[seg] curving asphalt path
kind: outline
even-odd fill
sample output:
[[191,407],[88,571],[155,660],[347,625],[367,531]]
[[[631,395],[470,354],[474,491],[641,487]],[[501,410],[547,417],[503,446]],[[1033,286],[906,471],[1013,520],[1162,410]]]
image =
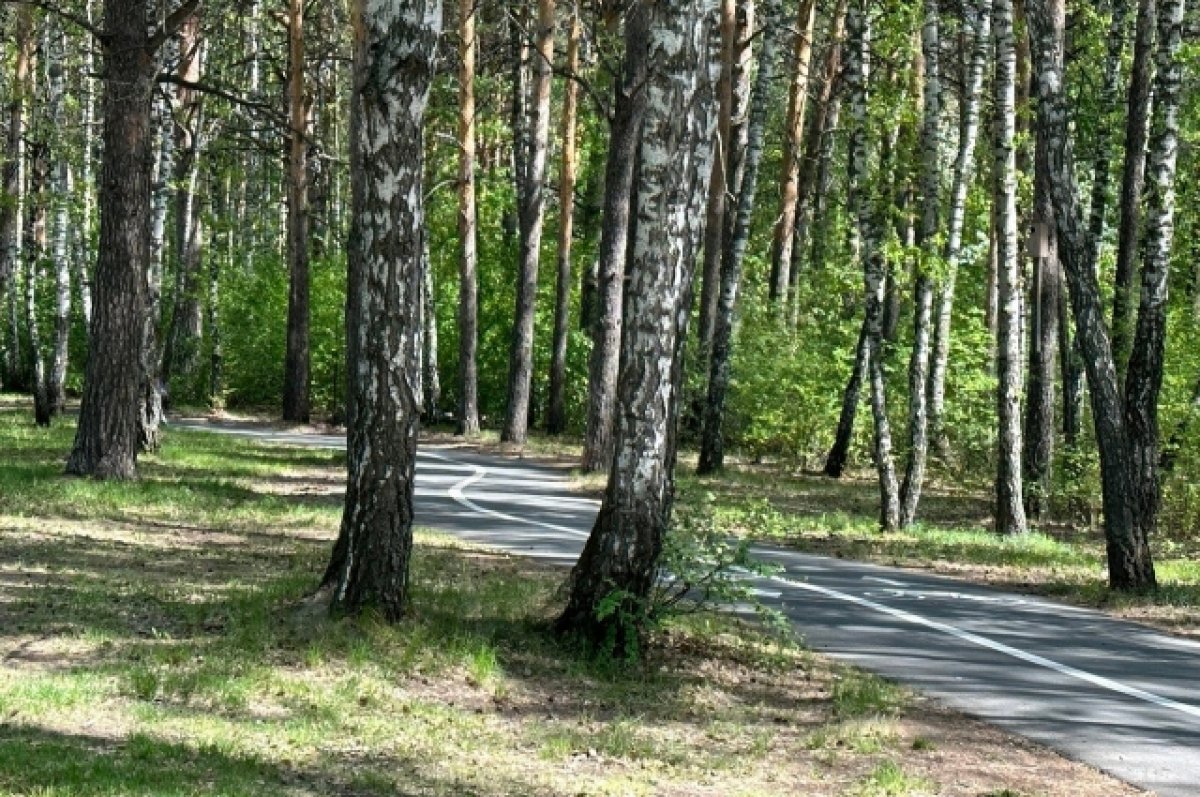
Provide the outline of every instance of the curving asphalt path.
[[[778,576],[755,583],[762,600],[783,610],[813,648],[920,689],[955,708],[1032,739],[1164,797],[1200,797],[1200,645],[1095,612],[921,573],[805,554],[776,547],[758,546],[755,553],[783,568]],[[416,522],[514,553],[571,565],[583,547],[599,502],[570,495],[565,472],[520,461],[480,455],[449,447],[423,446],[418,455]],[[176,422],[187,427],[256,438],[271,444],[345,448],[342,437],[276,432],[253,426]]]

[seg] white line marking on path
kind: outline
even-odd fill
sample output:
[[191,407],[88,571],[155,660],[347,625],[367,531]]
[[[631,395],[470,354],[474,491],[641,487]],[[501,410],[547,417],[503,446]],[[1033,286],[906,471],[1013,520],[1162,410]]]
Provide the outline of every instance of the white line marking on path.
[[1200,718],[1200,707],[1180,702],[1042,657],[935,620],[822,586],[777,576],[770,579],[779,583],[817,593],[827,597],[852,603],[952,636],[961,640],[1108,690],[1193,717]]

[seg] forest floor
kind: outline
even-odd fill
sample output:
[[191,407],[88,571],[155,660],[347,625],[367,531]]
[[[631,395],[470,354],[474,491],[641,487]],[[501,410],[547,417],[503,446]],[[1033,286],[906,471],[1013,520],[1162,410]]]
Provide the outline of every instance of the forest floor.
[[[1050,519],[1037,525],[1036,532],[1012,539],[992,534],[992,503],[986,487],[931,478],[923,493],[919,524],[907,531],[883,535],[878,526],[878,483],[873,472],[852,472],[837,481],[815,472],[798,471],[773,464],[750,464],[732,458],[722,474],[695,477],[696,454],[683,451],[677,474],[680,506],[713,512],[720,527],[740,536],[818,554],[936,572],[1011,591],[1041,595],[1100,610],[1118,617],[1138,621],[1177,635],[1200,639],[1200,531],[1181,539],[1156,539],[1152,545],[1160,588],[1154,595],[1119,595],[1107,589],[1103,531],[1098,525]],[[565,467],[576,467],[582,450],[577,440],[534,436],[523,449],[500,443],[493,433],[486,433],[471,447],[493,454],[516,454]],[[574,487],[581,493],[602,497],[605,475],[575,473]],[[444,430],[429,434],[430,439],[445,443],[462,442]]]
[[489,795],[841,795],[859,797],[918,795],[1121,797],[1139,792],[1059,755],[939,707],[930,701],[721,616],[701,615],[667,625],[636,665],[619,665],[574,653],[547,633],[563,571],[420,533],[413,571],[413,616],[400,625],[332,619],[311,598],[338,526],[344,459],[339,453],[282,447],[194,432],[173,431],[162,453],[143,458],[137,483],[104,483],[64,478],[60,470],[73,433],[67,421],[48,431],[35,429],[23,404],[0,401],[0,786],[0,794],[39,795]]

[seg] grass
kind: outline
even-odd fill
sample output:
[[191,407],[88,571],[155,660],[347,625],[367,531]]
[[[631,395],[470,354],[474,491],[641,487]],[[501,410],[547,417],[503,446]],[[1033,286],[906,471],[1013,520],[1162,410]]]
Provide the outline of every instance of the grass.
[[[196,432],[172,431],[162,453],[142,459],[140,482],[114,484],[64,478],[60,470],[73,433],[66,423],[48,431],[33,429],[21,404],[0,405],[0,794],[51,797],[218,795],[649,795],[892,794],[896,783],[967,784],[971,794],[1010,788],[1036,794],[1067,778],[1099,797],[1133,792],[1097,773],[928,704],[888,683],[780,643],[726,617],[696,616],[667,627],[636,666],[593,660],[565,647],[545,630],[557,604],[563,572],[423,532],[417,535],[411,616],[395,627],[371,619],[333,620],[311,596],[338,525],[343,462],[337,454],[266,445]],[[886,767],[903,766],[899,780]]]

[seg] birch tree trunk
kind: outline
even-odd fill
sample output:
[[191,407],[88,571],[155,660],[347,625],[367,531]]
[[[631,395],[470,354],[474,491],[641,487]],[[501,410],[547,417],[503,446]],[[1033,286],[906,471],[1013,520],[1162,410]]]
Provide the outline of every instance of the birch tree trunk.
[[1141,276],[1141,299],[1125,389],[1125,415],[1140,537],[1145,541],[1156,535],[1160,499],[1158,410],[1163,378],[1168,292],[1176,207],[1175,181],[1180,147],[1180,116],[1183,74],[1181,47],[1185,0],[1159,0],[1155,62],[1154,109],[1152,114],[1146,198],[1146,244]]
[[[45,278],[44,271],[45,255],[47,248],[47,226],[49,195],[48,187],[49,175],[48,144],[44,126],[35,126],[30,149],[29,183],[27,187],[30,210],[25,220],[27,228],[24,237],[24,249],[20,255],[24,264],[25,314],[29,352],[29,384],[33,399],[35,423],[39,426],[49,426],[52,415],[38,307],[38,295]],[[48,39],[43,32],[43,43]]]
[[473,437],[479,434],[477,349],[478,343],[477,211],[476,196],[476,130],[475,75],[478,44],[476,29],[476,0],[459,0],[459,114],[458,127],[459,149],[458,220],[459,246],[458,363],[459,389],[456,434]]
[[159,334],[166,224],[171,189],[168,177],[174,170],[174,152],[175,136],[172,127],[172,115],[168,104],[160,98],[155,104],[152,122],[158,138],[157,159],[153,170],[150,238],[146,281],[147,289],[143,339],[142,362],[143,375],[139,414],[139,444],[142,451],[157,451],[161,444],[160,427],[165,418],[163,399],[165,388],[161,377],[164,353],[161,349]]
[[949,457],[949,442],[944,427],[946,374],[948,369],[954,304],[958,271],[962,265],[962,242],[968,193],[974,173],[974,160],[980,122],[980,101],[985,72],[991,47],[991,26],[992,0],[978,0],[964,6],[963,39],[969,45],[970,61],[966,73],[958,147],[954,166],[948,213],[948,228],[945,254],[947,274],[939,286],[936,305],[932,360],[928,386],[928,419],[929,435],[938,454],[944,459]]
[[1023,498],[1021,468],[1022,437],[1020,403],[1022,388],[1021,323],[1016,170],[1016,110],[1015,106],[1016,58],[1012,0],[996,0],[993,4],[993,34],[996,50],[995,95],[994,196],[996,224],[998,290],[997,339],[997,368],[998,436],[995,525],[997,533],[1004,535],[1022,534],[1028,531]]
[[306,91],[306,49],[304,24],[304,0],[289,0],[287,23],[288,45],[288,67],[287,82],[288,116],[287,253],[289,285],[282,416],[285,421],[307,423],[311,416],[310,329],[309,201],[309,112]]
[[886,394],[883,366],[884,347],[882,322],[886,269],[881,250],[881,224],[866,186],[870,159],[869,135],[867,125],[868,80],[870,68],[869,53],[871,34],[868,12],[869,0],[851,0],[847,12],[846,76],[853,126],[849,143],[848,205],[860,231],[861,247],[860,255],[864,272],[867,375],[874,423],[874,454],[880,489],[880,525],[886,531],[895,530],[899,521],[899,496],[892,451],[891,429],[887,413]]
[[1113,350],[1119,377],[1124,374],[1130,351],[1130,343],[1134,333],[1134,308],[1138,306],[1138,285],[1135,280],[1137,259],[1141,232],[1142,196],[1145,183],[1145,170],[1150,111],[1154,45],[1157,14],[1157,0],[1138,0],[1132,70],[1130,75],[1125,120],[1125,139],[1120,204],[1119,238],[1115,270],[1112,318]]
[[501,438],[504,442],[523,444],[527,441],[531,400],[535,311],[541,242],[544,223],[545,186],[548,156],[552,67],[554,55],[555,0],[538,0],[533,71],[531,136],[527,173],[523,191],[518,195],[520,236],[519,244],[520,254],[516,303],[509,368],[507,411]]
[[774,230],[770,284],[770,298],[778,302],[787,294],[791,260],[796,230],[796,212],[799,199],[801,166],[800,151],[804,134],[810,78],[810,67],[816,12],[816,0],[800,0],[794,51],[793,79],[790,87],[783,153],[783,178],[781,184],[779,210]]
[[922,205],[915,243],[922,255],[917,267],[914,290],[914,338],[909,370],[909,454],[900,496],[900,527],[907,528],[915,521],[925,474],[928,446],[927,383],[931,353],[930,346],[934,284],[933,264],[938,258],[936,242],[941,223],[941,205],[940,186],[941,175],[940,130],[942,98],[939,56],[940,44],[938,0],[924,0],[921,39],[921,49],[924,68],[923,105],[923,122],[920,136]]
[[868,326],[864,321],[855,348],[855,356],[850,378],[843,392],[840,415],[833,446],[827,456],[823,471],[825,476],[835,479],[841,478],[847,466],[857,412],[861,399],[862,384],[867,379],[868,353]]
[[762,43],[756,80],[749,108],[748,132],[745,162],[732,225],[722,260],[720,292],[711,345],[708,385],[698,469],[698,474],[709,474],[722,469],[724,461],[724,443],[723,422],[730,377],[734,319],[745,254],[748,245],[759,171],[761,165],[779,33],[782,28],[778,0],[766,0],[763,10]]
[[547,423],[547,431],[551,434],[560,434],[566,429],[566,363],[568,351],[569,316],[572,282],[572,247],[574,231],[574,202],[578,167],[577,128],[577,109],[578,87],[575,77],[579,69],[579,52],[582,33],[578,0],[573,1],[567,45],[562,125],[562,159],[559,186],[559,217],[555,313]]
[[52,224],[51,241],[51,254],[55,275],[55,332],[53,354],[47,387],[49,403],[48,409],[51,416],[64,412],[66,408],[65,386],[68,366],[71,320],[71,265],[68,242],[71,195],[70,188],[70,161],[64,148],[66,124],[64,64],[65,60],[66,36],[57,19],[50,28],[48,39],[49,113],[51,121],[51,149],[54,155],[50,184]]
[[[558,630],[573,633],[620,656],[635,654],[673,505],[678,407],[695,259],[703,234],[703,210],[712,162],[713,107],[707,48],[715,3],[710,0],[643,0],[644,7],[634,11],[649,16],[648,53],[630,55],[634,60],[647,59],[653,65],[644,87],[647,103],[637,208],[638,224],[629,264],[630,287],[618,398],[617,447],[602,508],[581,557],[570,575],[568,604],[556,623]],[[602,604],[617,600],[616,612],[600,612]]]
[[413,481],[421,403],[421,296],[425,229],[423,215],[424,119],[441,25],[440,0],[405,0],[388,4],[355,0],[351,6],[354,36],[354,84],[351,108],[351,167],[353,206],[350,236],[347,333],[351,398],[348,439],[348,479],[341,535],[325,579],[333,589],[331,607],[335,613],[359,613],[369,609],[394,622],[407,608],[409,563],[412,549]]
[[592,349],[589,360],[587,427],[581,468],[588,472],[608,471],[612,463],[615,449],[615,422],[618,370],[622,337],[624,285],[632,212],[633,188],[647,100],[645,88],[648,66],[650,10],[645,0],[638,0],[630,9],[623,22],[625,51],[622,73],[616,87],[606,166],[603,218],[598,256],[598,278],[596,302],[596,323],[592,331]]
[[1123,408],[1096,272],[1087,260],[1087,244],[1069,129],[1063,65],[1065,14],[1061,0],[1026,0],[1031,32],[1039,62],[1037,89],[1039,133],[1046,142],[1049,174],[1060,253],[1065,271],[1077,333],[1086,364],[1096,436],[1100,455],[1106,542],[1110,586],[1122,590],[1146,590],[1155,587],[1155,575],[1147,541],[1140,530]]

